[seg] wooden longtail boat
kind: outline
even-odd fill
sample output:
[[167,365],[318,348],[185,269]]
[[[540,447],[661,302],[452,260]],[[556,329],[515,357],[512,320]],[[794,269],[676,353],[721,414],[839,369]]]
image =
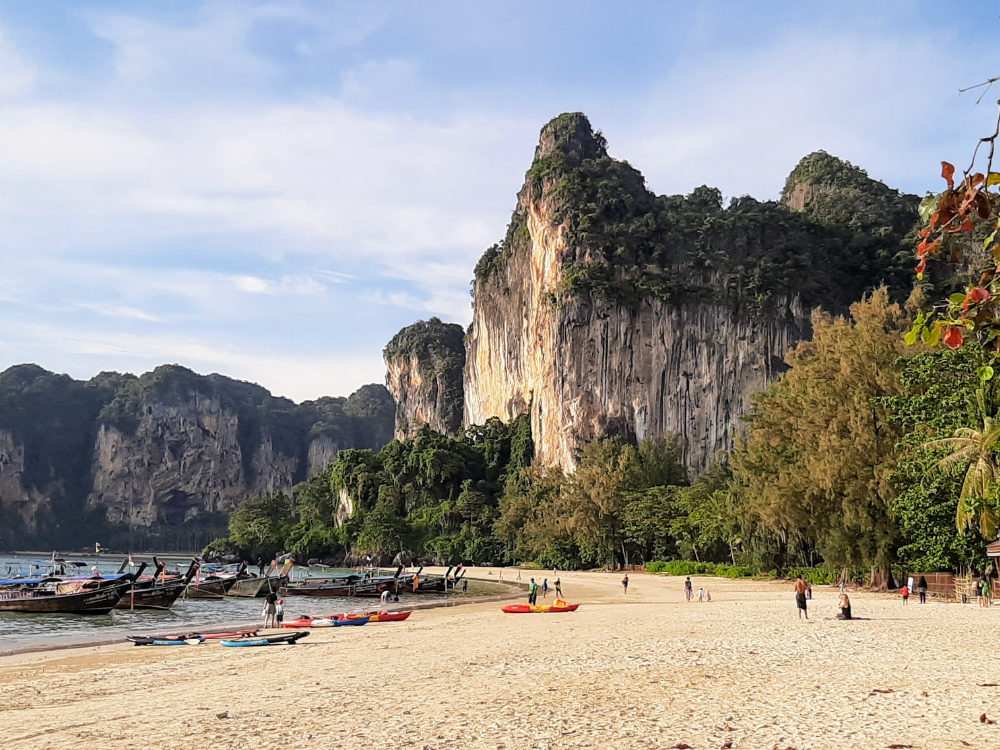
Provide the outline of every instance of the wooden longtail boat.
[[203,580],[199,583],[189,583],[186,588],[184,594],[184,598],[197,599],[223,599],[229,590],[236,582],[236,578],[226,579],[216,578],[218,579],[207,579]]
[[163,583],[157,583],[155,577],[147,581],[139,581],[124,594],[116,606],[117,609],[168,609],[181,596],[197,569],[197,563],[193,562],[184,577],[170,579]]
[[114,607],[142,571],[144,564],[135,575],[130,574],[114,580],[100,579],[87,580],[80,589],[69,593],[58,594],[54,589],[32,589],[0,592],[0,612],[88,614],[109,614]]

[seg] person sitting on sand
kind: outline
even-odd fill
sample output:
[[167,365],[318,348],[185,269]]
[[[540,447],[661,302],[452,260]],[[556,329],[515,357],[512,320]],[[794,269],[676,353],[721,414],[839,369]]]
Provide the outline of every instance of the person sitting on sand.
[[796,579],[794,586],[795,597],[799,620],[803,618],[803,613],[808,621],[807,601],[805,593],[807,589],[808,584],[803,580],[800,574]]
[[852,620],[851,605],[848,595],[845,592],[840,595],[838,606],[840,612],[835,619],[842,620]]

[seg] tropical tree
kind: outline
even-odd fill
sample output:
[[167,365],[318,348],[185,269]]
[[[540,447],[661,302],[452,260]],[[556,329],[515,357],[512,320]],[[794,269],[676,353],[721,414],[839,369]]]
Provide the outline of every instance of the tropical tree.
[[984,538],[992,540],[996,537],[998,520],[995,504],[1000,468],[997,464],[996,452],[1000,447],[1000,421],[985,416],[982,429],[963,427],[957,429],[952,437],[926,442],[923,447],[929,449],[948,449],[953,451],[935,464],[938,470],[947,471],[956,466],[968,463],[958,502],[955,520],[957,528],[961,531],[976,527]]

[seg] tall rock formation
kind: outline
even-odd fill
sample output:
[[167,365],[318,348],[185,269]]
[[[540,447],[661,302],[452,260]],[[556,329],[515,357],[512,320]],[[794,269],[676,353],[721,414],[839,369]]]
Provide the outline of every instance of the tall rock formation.
[[36,543],[42,546],[76,546],[99,539],[107,543],[122,528],[159,529],[196,528],[202,519],[231,509],[251,495],[285,489],[323,469],[344,448],[379,448],[391,439],[395,404],[383,385],[366,385],[348,398],[327,397],[297,405],[258,386],[217,375],[201,376],[179,366],[163,366],[140,377],[104,372],[86,383],[27,364],[0,373],[0,548]]
[[[886,283],[899,295],[909,290],[911,261],[900,243],[916,217],[916,199],[892,191],[839,159],[821,159],[826,170],[836,166],[850,172],[850,190],[828,178],[808,157],[786,189],[785,205],[742,197],[723,209],[720,191],[702,186],[687,196],[653,196],[637,170],[608,156],[604,139],[580,113],[559,116],[545,126],[503,242],[488,249],[477,266],[474,284],[474,318],[466,339],[465,420],[477,424],[494,415],[508,420],[529,409],[538,460],[572,470],[581,444],[595,438],[621,434],[637,439],[674,434],[687,464],[696,471],[706,468],[717,451],[729,449],[749,398],[784,370],[783,355],[810,332],[808,310],[817,304],[838,313],[873,287]],[[887,229],[877,221],[853,221],[878,196],[900,208]],[[398,401],[415,397],[398,391]]]
[[463,327],[456,324],[445,323],[433,316],[429,321],[419,321],[399,331],[385,347],[383,354],[387,369],[386,385],[396,401],[395,436],[399,439],[413,437],[424,424],[443,434],[457,435],[463,424],[463,370],[466,362]]

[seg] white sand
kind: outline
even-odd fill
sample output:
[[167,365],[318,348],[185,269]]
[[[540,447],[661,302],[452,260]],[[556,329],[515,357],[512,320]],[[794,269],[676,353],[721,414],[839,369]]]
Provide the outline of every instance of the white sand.
[[[681,742],[694,748],[822,748],[884,748],[893,744],[927,748],[1000,748],[1000,725],[980,724],[980,713],[1000,720],[1000,688],[978,684],[1000,682],[1000,665],[994,655],[999,609],[933,603],[903,607],[898,597],[852,594],[854,613],[872,621],[797,621],[789,584],[695,579],[712,591],[713,603],[685,603],[681,579],[634,574],[627,598],[621,595],[620,574],[561,574],[568,598],[584,604],[577,613],[558,615],[505,615],[496,603],[417,612],[406,622],[316,631],[299,646],[230,650],[217,644],[169,648],[105,647],[0,658],[0,739],[4,748],[434,748],[670,748]],[[814,617],[834,614],[836,590],[818,589],[812,607]]]

